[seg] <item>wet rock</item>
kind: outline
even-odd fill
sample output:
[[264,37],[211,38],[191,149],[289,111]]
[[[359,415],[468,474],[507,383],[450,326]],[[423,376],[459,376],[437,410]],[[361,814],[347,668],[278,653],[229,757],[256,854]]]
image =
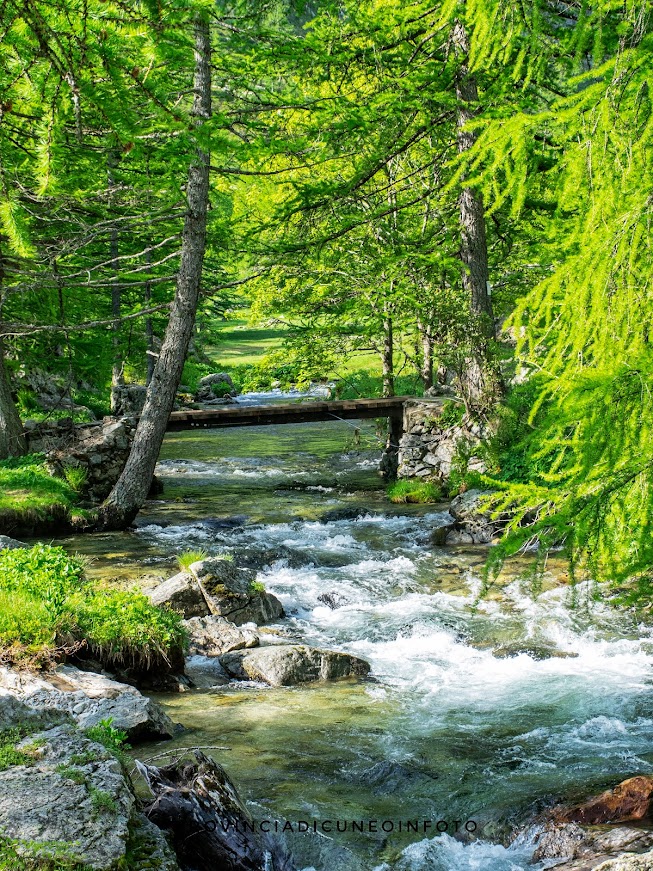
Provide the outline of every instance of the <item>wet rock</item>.
[[269,868],[275,871],[296,871],[296,866],[281,840],[265,833],[259,832],[230,778],[221,766],[198,750],[194,750],[163,769],[137,762],[138,769],[146,781],[153,795],[153,800],[146,808],[147,817],[159,827],[169,833],[180,863],[197,871],[215,871],[222,869],[233,871],[257,871]]
[[212,613],[201,585],[191,572],[180,572],[167,580],[148,593],[151,602],[158,606],[165,606],[182,614],[185,619],[207,616]]
[[175,730],[174,725],[158,704],[140,693],[136,688],[118,682],[103,675],[84,671],[71,666],[64,665],[42,676],[21,672],[0,666],[0,688],[25,705],[33,712],[50,716],[57,713],[71,716],[82,729],[96,725],[102,720],[111,718],[115,728],[126,731],[131,742],[147,739],[171,738]]
[[322,523],[335,522],[339,521],[356,520],[371,513],[369,509],[363,506],[353,506],[342,508],[329,510],[323,514],[320,519]]
[[[488,544],[503,531],[507,518],[492,518],[490,510],[482,506],[482,500],[489,492],[471,489],[453,499],[449,508],[450,513],[455,521],[455,528],[447,537],[447,544],[473,543],[478,544]],[[471,537],[471,542],[467,541],[467,537]]]
[[272,622],[284,615],[283,606],[277,598],[256,585],[256,576],[253,571],[236,567],[232,561],[216,558],[210,558],[191,564],[190,570],[207,594],[207,602],[212,613],[225,618],[238,626],[252,622],[258,625]]
[[334,680],[347,677],[368,675],[370,668],[369,664],[363,660],[348,654],[311,648],[305,645],[289,645],[283,644],[261,647],[251,651],[230,653],[222,657],[220,661],[227,672],[236,679],[260,681],[275,686],[289,686],[321,680]]
[[346,597],[336,592],[326,592],[317,596],[318,601],[326,605],[333,610],[334,610],[349,603]]
[[578,657],[578,653],[561,651],[550,644],[533,642],[535,643],[523,643],[507,644],[496,647],[492,650],[492,655],[500,659],[516,657],[520,655],[526,655],[537,661],[543,661],[552,658],[574,658]]
[[597,868],[607,861],[613,861],[624,854],[639,853],[649,850],[653,847],[653,832],[640,828],[622,826],[586,828],[574,823],[557,825],[549,823],[546,828],[535,836],[536,847],[533,856],[533,861],[559,860],[554,864],[556,871],[589,871]]
[[5,535],[0,535],[0,550],[9,549],[27,548],[29,546],[22,542]]
[[360,779],[361,782],[372,787],[374,794],[379,795],[389,794],[408,788],[414,788],[421,783],[426,785],[430,782],[434,783],[439,777],[436,773],[421,770],[410,765],[400,763],[389,760],[383,760],[373,764],[368,768]]
[[184,622],[189,635],[189,654],[194,655],[199,655],[207,657],[218,657],[232,651],[259,646],[259,637],[254,631],[240,628],[233,623],[216,614],[203,617],[195,617]]
[[555,821],[588,825],[595,825],[609,823],[617,823],[640,820],[648,816],[653,794],[653,777],[641,775],[627,779],[615,787],[578,805],[567,808],[555,808],[551,815]]
[[31,747],[32,764],[12,766],[0,773],[0,815],[4,836],[25,843],[24,852],[32,856],[48,857],[48,842],[60,844],[69,858],[98,871],[113,869],[125,856],[129,832],[128,824],[135,800],[129,789],[119,763],[104,747],[85,738],[72,726],[63,725],[28,737],[19,747]]
[[454,522],[437,527],[431,531],[429,540],[432,545],[439,546],[443,546],[448,543],[452,544],[455,542],[449,540],[450,533],[454,530]]

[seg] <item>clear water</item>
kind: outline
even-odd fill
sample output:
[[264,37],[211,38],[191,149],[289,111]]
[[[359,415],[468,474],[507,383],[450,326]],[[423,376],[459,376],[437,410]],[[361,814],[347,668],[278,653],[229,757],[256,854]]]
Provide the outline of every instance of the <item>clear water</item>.
[[[271,629],[281,637],[362,655],[373,666],[370,680],[280,689],[245,684],[160,697],[171,716],[191,730],[173,742],[153,748],[152,753],[187,744],[223,748],[211,751],[233,776],[258,818],[273,816],[289,820],[447,821],[450,832],[346,832],[320,839],[320,857],[305,861],[320,871],[347,868],[405,871],[517,871],[532,868],[527,838],[505,847],[508,832],[552,801],[601,789],[633,774],[653,771],[652,631],[616,614],[581,587],[571,608],[569,589],[561,581],[563,567],[555,564],[542,590],[532,591],[527,576],[528,560],[512,564],[498,589],[475,609],[483,549],[441,549],[430,544],[430,531],[445,521],[445,506],[390,506],[376,472],[380,438],[369,421],[356,428],[337,422],[168,435],[157,470],[165,483],[165,496],[145,506],[136,532],[70,539],[68,544],[93,556],[92,572],[124,581],[141,574],[169,576],[176,553],[199,546],[210,553],[232,552],[237,560],[260,566],[259,579],[283,601],[288,617]],[[474,836],[450,837],[456,822],[474,821]],[[326,511],[356,507],[349,519],[322,520]],[[318,598],[328,591],[339,606],[331,609]]]

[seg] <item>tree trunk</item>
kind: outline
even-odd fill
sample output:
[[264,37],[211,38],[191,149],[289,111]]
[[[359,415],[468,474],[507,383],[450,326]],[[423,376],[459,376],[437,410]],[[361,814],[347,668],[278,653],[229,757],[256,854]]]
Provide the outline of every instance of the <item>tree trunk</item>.
[[[464,187],[459,198],[461,230],[461,257],[464,265],[463,286],[469,295],[471,312],[480,319],[483,334],[488,338],[494,338],[494,322],[489,283],[489,273],[484,206],[482,195],[470,187]],[[468,35],[462,23],[458,22],[454,25],[453,42],[462,58],[456,77],[456,94],[458,101],[457,128],[458,153],[464,153],[472,148],[477,137],[475,132],[464,128],[474,118],[478,95],[475,77],[469,73],[467,62],[469,47]]]
[[422,323],[418,321],[418,329],[421,347],[421,355],[420,374],[425,392],[433,386],[433,351],[434,343],[430,328]]
[[10,457],[21,456],[25,454],[27,450],[26,442],[23,432],[23,427],[12,396],[11,388],[4,363],[3,343],[0,337],[0,460]]
[[[193,330],[198,302],[205,247],[209,188],[209,155],[199,147],[196,158],[189,167],[187,186],[187,209],[184,222],[180,262],[175,296],[160,353],[147,391],[145,403],[135,434],[131,451],[123,472],[100,511],[99,526],[105,529],[121,529],[132,522],[147,496],[182,372],[190,338]],[[195,63],[193,115],[197,127],[211,116],[211,54],[208,18],[198,14],[195,23]]]
[[[111,389],[111,411],[114,415],[119,409],[118,393],[117,388],[124,383],[120,336],[120,326],[119,321],[121,314],[121,288],[118,278],[118,231],[114,226],[110,232],[110,255],[113,274],[111,291],[112,315],[115,319],[112,328],[113,357]],[[115,187],[115,179],[113,171],[119,161],[116,153],[111,153],[107,162],[107,175],[110,192]]]
[[391,397],[395,395],[394,372],[394,354],[393,323],[392,316],[386,306],[383,323],[382,371],[383,397]]

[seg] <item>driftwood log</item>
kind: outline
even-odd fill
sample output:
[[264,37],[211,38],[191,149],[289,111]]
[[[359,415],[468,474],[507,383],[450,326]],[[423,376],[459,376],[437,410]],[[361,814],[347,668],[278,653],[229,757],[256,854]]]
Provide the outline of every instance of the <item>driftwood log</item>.
[[152,802],[146,806],[145,813],[152,822],[168,833],[180,864],[193,871],[297,871],[292,858],[278,839],[261,831],[245,807],[235,787],[222,767],[199,750],[191,750],[171,764],[160,768],[137,762],[137,768],[147,783],[154,797]]

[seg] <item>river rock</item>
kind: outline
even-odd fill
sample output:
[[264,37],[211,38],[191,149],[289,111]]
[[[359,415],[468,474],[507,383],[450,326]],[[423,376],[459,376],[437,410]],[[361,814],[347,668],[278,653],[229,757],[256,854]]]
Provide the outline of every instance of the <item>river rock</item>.
[[614,788],[606,791],[578,805],[568,808],[557,808],[551,813],[554,820],[565,823],[577,823],[587,825],[594,825],[610,823],[618,823],[641,820],[648,815],[653,794],[653,777],[640,775],[623,781]]
[[214,401],[216,398],[221,399],[235,397],[238,393],[231,377],[228,373],[213,373],[202,378],[198,383],[198,388],[195,394],[195,400],[201,402]]
[[553,658],[563,659],[566,658],[577,658],[579,653],[573,652],[561,651],[553,645],[542,642],[533,641],[528,643],[509,643],[492,648],[492,655],[497,658],[503,659],[516,657],[522,655],[526,655],[537,661],[542,661]]
[[633,853],[625,854],[617,858],[608,860],[595,867],[594,871],[653,871],[653,852],[638,855]]
[[151,739],[171,738],[175,730],[174,724],[157,703],[144,696],[134,687],[120,683],[103,675],[82,671],[72,666],[62,665],[54,671],[42,676],[17,671],[0,666],[0,688],[35,712],[47,712],[50,716],[54,711],[71,716],[82,729],[97,725],[101,720],[112,718],[114,728],[124,730],[132,741]]
[[455,497],[450,504],[449,511],[455,522],[455,527],[446,538],[446,544],[488,544],[498,535],[502,532],[506,522],[505,518],[492,519],[490,510],[481,505],[483,498],[489,495],[489,492],[472,489]]
[[0,550],[9,549],[27,548],[29,546],[22,542],[5,535],[0,535]]
[[558,824],[548,823],[544,829],[536,834],[535,841],[536,847],[533,856],[534,862],[552,859],[560,860],[560,864],[555,866],[558,871],[583,871],[594,868],[606,859],[628,852],[643,852],[653,847],[653,832],[644,829],[627,826],[601,827],[586,828],[575,823]]
[[256,574],[250,570],[236,567],[232,561],[218,558],[209,558],[190,565],[190,570],[207,594],[207,599],[211,612],[223,617],[238,626],[251,622],[260,625],[272,622],[284,615],[283,606],[276,597],[255,585]]
[[165,606],[182,614],[185,619],[208,616],[211,612],[210,608],[201,585],[192,573],[183,571],[177,574],[162,583],[148,593],[152,603],[158,606]]
[[218,657],[229,652],[259,646],[259,637],[254,631],[237,627],[235,624],[218,615],[211,615],[204,617],[195,617],[184,622],[189,635],[189,654],[194,655],[199,655],[207,657]]
[[90,741],[70,725],[63,725],[28,737],[20,744],[18,748],[36,747],[29,752],[34,761],[27,765],[14,765],[0,773],[0,816],[4,836],[25,843],[24,851],[31,856],[51,857],[53,843],[61,846],[69,858],[98,871],[114,869],[125,856],[129,833],[128,824],[135,800],[127,784],[119,763],[102,745]]
[[298,644],[267,645],[251,651],[235,652],[222,656],[220,660],[226,671],[235,679],[260,681],[275,686],[288,686],[321,680],[333,680],[353,676],[363,676],[369,673],[370,667],[367,662],[351,655],[332,651],[325,651]]

